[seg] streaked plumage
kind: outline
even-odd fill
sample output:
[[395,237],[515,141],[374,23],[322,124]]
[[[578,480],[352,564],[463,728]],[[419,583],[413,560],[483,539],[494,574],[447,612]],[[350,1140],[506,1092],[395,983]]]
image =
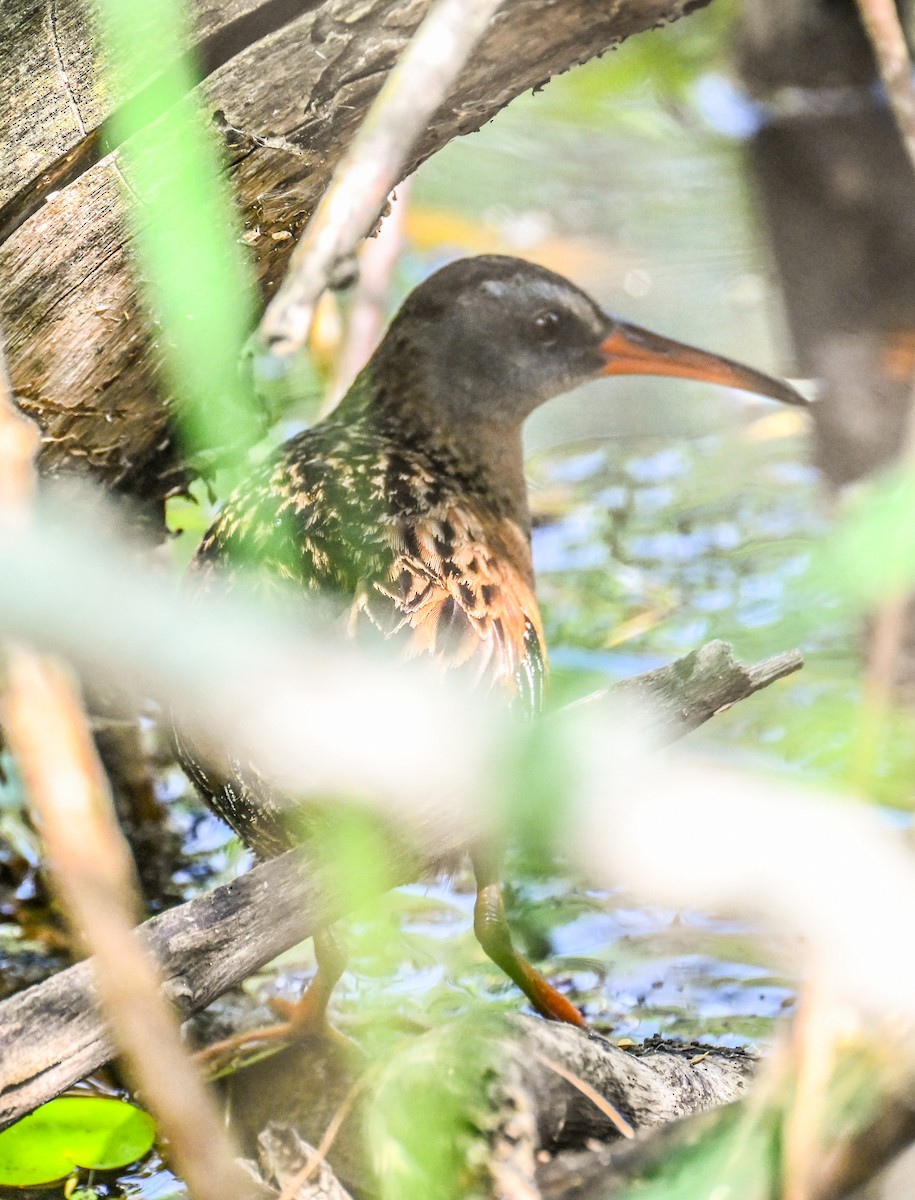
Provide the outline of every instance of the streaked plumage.
[[371,404],[371,376],[364,374],[334,418],[292,439],[264,475],[235,492],[202,542],[194,563],[197,576],[215,567],[223,578],[233,563],[254,564],[269,577],[340,600],[341,617],[355,633],[364,624],[401,643],[406,657],[429,652],[449,667],[468,666],[482,682],[498,684],[530,706],[536,706],[542,693],[542,633],[534,589],[527,528],[478,476],[466,471],[452,448],[408,442],[400,431],[377,424]]
[[[439,271],[410,295],[371,360],[331,418],[297,436],[231,497],[202,542],[190,576],[190,586],[204,591],[215,574],[226,580],[242,567],[258,566],[263,587],[289,586],[329,598],[347,629],[379,635],[402,646],[404,656],[431,655],[443,665],[470,675],[476,686],[500,689],[506,700],[535,710],[541,703],[545,668],[543,633],[535,595],[521,437],[523,421],[541,403],[602,373],[672,374],[748,388],[793,404],[803,402],[789,387],[758,373],[616,321],[566,279],[520,260],[493,256],[459,261]],[[181,750],[189,770],[212,804],[259,854],[272,855],[292,844],[299,833],[257,773],[240,767],[214,771],[186,746]],[[480,888],[475,927],[487,950],[545,1015],[581,1022],[577,1012],[514,952],[507,934],[495,870],[488,854],[474,856]]]

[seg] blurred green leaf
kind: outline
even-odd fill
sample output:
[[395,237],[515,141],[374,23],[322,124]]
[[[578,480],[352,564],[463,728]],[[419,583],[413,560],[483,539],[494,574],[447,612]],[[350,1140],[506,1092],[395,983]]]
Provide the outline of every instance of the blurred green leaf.
[[738,1197],[742,1200],[767,1200],[778,1193],[777,1185],[780,1175],[780,1137],[776,1114],[731,1107],[718,1111],[707,1120],[707,1131],[694,1142],[679,1148],[675,1145],[654,1171],[650,1171],[633,1186],[613,1193],[617,1200],[708,1200],[720,1197]]
[[[263,432],[263,415],[238,371],[243,347],[255,321],[255,296],[252,278],[237,241],[239,231],[213,137],[193,90],[199,78],[186,46],[190,44],[184,6],[179,0],[151,0],[140,6],[125,0],[99,0],[98,9],[101,38],[117,93],[130,99],[115,111],[108,129],[121,151],[146,303],[151,307],[158,332],[156,348],[163,357],[167,381],[178,402],[183,434],[188,448],[197,453],[225,447],[243,448]],[[158,74],[148,83],[149,63],[157,64]]]
[[105,1170],[123,1167],[145,1156],[154,1145],[155,1124],[148,1113],[125,1102],[103,1097],[80,1096],[55,1099],[0,1133],[0,1184],[7,1186],[28,1186],[51,1182],[66,1176],[76,1167]]
[[500,1019],[480,1012],[410,1042],[392,1056],[379,1080],[368,1113],[368,1136],[383,1200],[425,1200],[432,1196],[440,1200],[490,1193],[484,1182],[486,1156],[483,1129],[491,1122],[488,1089],[498,1074],[499,1031],[505,1032]]
[[516,726],[515,736],[506,742],[506,765],[501,777],[512,782],[503,793],[506,827],[512,830],[513,840],[519,851],[521,867],[534,873],[548,869],[554,860],[557,846],[561,846],[566,810],[565,798],[571,794],[584,768],[577,756],[573,731],[568,720],[551,722],[546,736],[540,719]]
[[915,585],[915,473],[910,469],[901,469],[885,475],[859,496],[817,556],[814,567],[815,576],[823,578],[861,607],[873,606],[908,595]]

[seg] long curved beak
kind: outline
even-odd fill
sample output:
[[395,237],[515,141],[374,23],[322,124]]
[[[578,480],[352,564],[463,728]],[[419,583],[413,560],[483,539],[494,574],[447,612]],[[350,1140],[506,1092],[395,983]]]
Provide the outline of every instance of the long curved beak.
[[796,406],[808,406],[808,402],[789,384],[724,357],[697,349],[630,324],[614,320],[612,330],[599,347],[606,364],[600,373],[604,375],[643,374],[691,379],[740,389]]

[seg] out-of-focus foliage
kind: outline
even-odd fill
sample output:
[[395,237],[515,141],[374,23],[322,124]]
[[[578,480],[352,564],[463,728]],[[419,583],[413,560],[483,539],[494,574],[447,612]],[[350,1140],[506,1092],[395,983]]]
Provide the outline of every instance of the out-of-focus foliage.
[[[238,223],[221,173],[216,148],[193,89],[197,78],[186,52],[187,11],[181,0],[152,0],[141,5],[124,4],[122,0],[102,0],[98,7],[101,35],[116,89],[132,101],[117,109],[110,132],[122,143],[122,161],[130,189],[132,214],[148,304],[159,332],[158,342],[171,388],[180,406],[181,428],[191,450],[205,455],[215,448],[244,449],[262,430],[263,418],[240,372],[242,349],[255,321],[253,282],[237,241]],[[151,63],[156,65],[155,86],[144,88]]]
[[498,1043],[499,1025],[495,1019],[481,1015],[470,1024],[467,1020],[445,1025],[434,1034],[404,1045],[391,1059],[375,1088],[368,1120],[368,1137],[384,1200],[421,1200],[433,1196],[448,1200],[491,1193],[488,1183],[489,1150],[484,1135],[490,1103],[490,1089],[498,1077],[499,1061],[492,1056]]
[[817,566],[821,575],[831,582],[842,581],[842,597],[864,612],[878,604],[907,597],[915,587],[915,543],[911,534],[915,524],[915,473],[908,467],[888,474],[873,483],[848,512],[818,556]]
[[[815,780],[859,784],[879,803],[908,806],[915,755],[911,716],[895,711],[881,724],[879,754],[860,744],[861,696],[853,621],[860,610],[912,584],[910,482],[884,484],[831,537],[797,428],[767,439],[735,396],[711,399],[698,387],[613,382],[540,424],[533,471],[539,587],[554,664],[553,703],[659,664],[713,636],[729,639],[747,660],[800,644],[809,658],[803,676],[732,710],[694,738],[697,746]],[[769,329],[777,302],[766,282],[764,257],[751,238],[737,147],[702,129],[689,100],[699,76],[723,63],[733,3],[719,1],[665,31],[643,36],[519,103],[489,130],[449,149],[420,174],[404,260],[394,289],[400,296],[442,256],[497,251],[527,254],[575,277],[626,316],[778,370]],[[253,294],[211,136],[187,95],[191,69],[179,52],[185,12],[178,0],[101,0],[102,28],[122,92],[134,93],[152,61],[165,65],[158,88],[125,111],[125,171],[138,200],[134,215],[146,292],[187,443],[207,462],[212,449],[245,448],[263,432],[265,416],[238,367],[254,318]],[[731,1042],[767,1038],[775,1015],[792,1004],[791,982],[771,965],[778,958],[744,921],[645,908],[628,896],[599,894],[547,870],[561,833],[563,793],[575,765],[537,745],[505,767],[519,785],[505,790],[520,839],[507,901],[518,943],[568,985],[592,1019],[639,1038],[657,1031]],[[472,894],[465,875],[454,886],[420,885],[374,903],[351,919],[351,972],[336,995],[340,1007],[380,1021],[394,1012],[429,1026],[464,1013],[518,1008],[519,996],[472,939]],[[372,1107],[371,1137],[386,1196],[466,1195],[476,1181],[473,1149],[489,1071],[482,1045],[448,1029],[416,1050],[387,1024],[375,1040],[387,1063]],[[749,1200],[770,1194],[776,1169],[778,1129],[764,1118],[721,1123],[715,1136],[679,1156],[638,1194],[692,1200],[725,1185]],[[362,828],[328,835],[344,881],[366,882],[384,866]],[[170,507],[170,527],[184,530],[175,557],[186,561],[215,508],[200,483]],[[311,420],[327,364],[307,364],[275,389],[300,401],[297,417]],[[150,652],[181,655],[180,630],[173,641]]]
[[733,1195],[745,1200],[766,1200],[776,1194],[781,1171],[779,1130],[775,1116],[763,1110],[757,1113],[739,1111],[721,1115],[711,1123],[711,1133],[684,1149],[674,1149],[670,1156],[634,1187],[617,1194],[619,1200],[696,1200],[701,1197]]

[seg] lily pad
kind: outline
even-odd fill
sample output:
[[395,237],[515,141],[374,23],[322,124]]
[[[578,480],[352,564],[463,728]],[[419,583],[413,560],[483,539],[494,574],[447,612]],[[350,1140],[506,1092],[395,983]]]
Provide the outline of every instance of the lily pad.
[[148,1113],[123,1101],[103,1097],[79,1096],[52,1100],[0,1134],[0,1186],[27,1186],[53,1182],[67,1175],[76,1167],[105,1170],[123,1167],[145,1156],[152,1147],[155,1137],[155,1123]]

